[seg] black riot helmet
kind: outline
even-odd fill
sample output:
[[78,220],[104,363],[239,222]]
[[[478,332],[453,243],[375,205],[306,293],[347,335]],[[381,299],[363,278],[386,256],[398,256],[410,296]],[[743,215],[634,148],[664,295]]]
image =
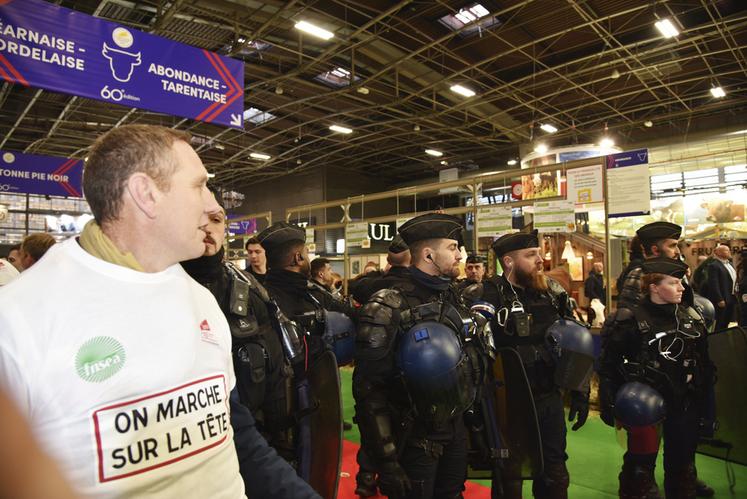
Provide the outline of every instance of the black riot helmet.
[[594,356],[594,348],[593,337],[587,328],[574,321],[566,319],[557,319],[548,329],[545,337],[551,352],[556,361],[555,374],[555,382],[560,388],[585,392],[588,388],[591,374],[593,370]]
[[625,428],[651,426],[659,423],[664,420],[666,413],[664,400],[660,393],[649,385],[635,381],[626,383],[619,389],[615,397],[614,408],[615,417]]
[[400,337],[397,355],[397,363],[419,415],[427,420],[443,422],[464,411],[472,404],[475,396],[475,388],[470,375],[469,361],[455,332],[444,324],[433,321],[425,321],[414,326]]
[[713,328],[715,327],[715,318],[716,312],[712,302],[706,298],[698,294],[694,293],[694,308],[700,313],[703,318],[706,328],[708,332],[713,332]]

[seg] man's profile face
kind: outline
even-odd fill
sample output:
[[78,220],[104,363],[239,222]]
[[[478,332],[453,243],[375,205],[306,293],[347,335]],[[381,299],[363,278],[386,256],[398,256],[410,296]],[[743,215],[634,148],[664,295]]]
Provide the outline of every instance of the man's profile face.
[[21,262],[21,257],[20,250],[13,249],[9,252],[7,260],[20,272],[24,271]]
[[209,221],[209,213],[215,213],[221,210],[212,193],[207,189],[207,173],[198,155],[188,144],[182,141],[176,141],[172,147],[173,159],[177,165],[176,169],[169,180],[169,186],[164,190],[160,190],[157,208],[157,215],[161,220],[158,237],[162,238],[172,253],[169,258],[175,263],[203,256],[206,250],[206,227]]
[[331,265],[327,262],[324,267],[320,273],[321,283],[322,281],[325,285],[332,286],[334,281],[332,269]]
[[302,249],[300,252],[303,260],[298,262],[299,267],[302,274],[308,278],[310,277],[310,262],[308,248],[306,245],[303,245]]
[[[657,249],[654,250],[655,256],[664,256],[673,259],[678,259],[680,255],[680,249],[678,245],[678,240],[674,239],[664,239],[657,244],[657,245],[653,247]],[[655,253],[658,251],[658,254]]]
[[263,267],[266,263],[266,257],[264,248],[259,244],[247,244],[247,260],[250,266],[257,268]]
[[205,251],[204,256],[214,256],[221,248],[225,239],[226,227],[226,219],[224,209],[220,209],[217,211],[209,213],[208,219],[209,219],[208,223],[205,228],[206,232],[203,242],[205,243]]
[[543,260],[540,247],[512,251],[508,255],[510,258],[505,258],[504,269],[505,274],[512,277],[514,281],[524,287],[530,287],[538,289],[546,289],[546,280],[543,271]]
[[466,263],[465,270],[466,278],[472,281],[481,282],[483,278],[485,271],[483,263]]
[[456,240],[450,239],[439,239],[433,250],[432,257],[437,269],[441,275],[454,278],[460,275],[459,263],[462,257]]

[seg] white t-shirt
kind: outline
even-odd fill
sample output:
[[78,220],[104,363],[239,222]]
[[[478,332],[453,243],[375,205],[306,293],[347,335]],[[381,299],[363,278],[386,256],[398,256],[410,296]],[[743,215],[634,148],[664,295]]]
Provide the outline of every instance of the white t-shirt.
[[228,399],[235,382],[230,354],[231,338],[226,320],[210,292],[191,279],[178,264],[158,273],[142,273],[94,258],[73,239],[52,247],[41,261],[0,290],[0,383],[28,416],[40,444],[58,461],[69,480],[83,494],[93,497],[179,498],[244,498],[244,487],[233,442]]

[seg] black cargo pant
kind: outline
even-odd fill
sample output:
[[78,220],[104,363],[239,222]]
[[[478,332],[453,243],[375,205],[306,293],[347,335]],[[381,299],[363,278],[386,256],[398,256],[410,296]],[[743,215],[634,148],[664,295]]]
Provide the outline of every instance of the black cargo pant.
[[412,489],[405,499],[453,499],[461,497],[467,475],[467,464],[468,434],[461,415],[448,422],[441,430],[428,432],[416,422],[399,460],[400,464],[407,474],[412,484]]

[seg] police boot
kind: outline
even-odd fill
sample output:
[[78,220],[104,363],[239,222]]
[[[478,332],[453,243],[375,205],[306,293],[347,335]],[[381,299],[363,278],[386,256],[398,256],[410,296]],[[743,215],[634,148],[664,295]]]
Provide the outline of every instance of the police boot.
[[533,491],[535,499],[568,499],[567,491],[569,484],[569,475],[565,463],[560,464],[546,465],[543,476],[533,482]]
[[494,480],[491,490],[491,499],[522,499],[522,488],[523,482],[520,480],[502,480],[499,488],[496,480]]
[[362,497],[371,497],[377,495],[377,488],[375,474],[371,472],[365,472],[361,471],[356,476],[356,485],[355,494]]
[[709,486],[703,481],[697,478],[696,483],[696,497],[711,497],[715,495],[715,490]]
[[[622,470],[619,475],[619,495],[620,499],[647,499],[660,498],[654,478],[654,467],[635,464],[624,464]],[[656,495],[651,495],[654,490]]]
[[672,471],[665,470],[664,486],[666,499],[696,499],[696,476],[693,462],[679,469]]

